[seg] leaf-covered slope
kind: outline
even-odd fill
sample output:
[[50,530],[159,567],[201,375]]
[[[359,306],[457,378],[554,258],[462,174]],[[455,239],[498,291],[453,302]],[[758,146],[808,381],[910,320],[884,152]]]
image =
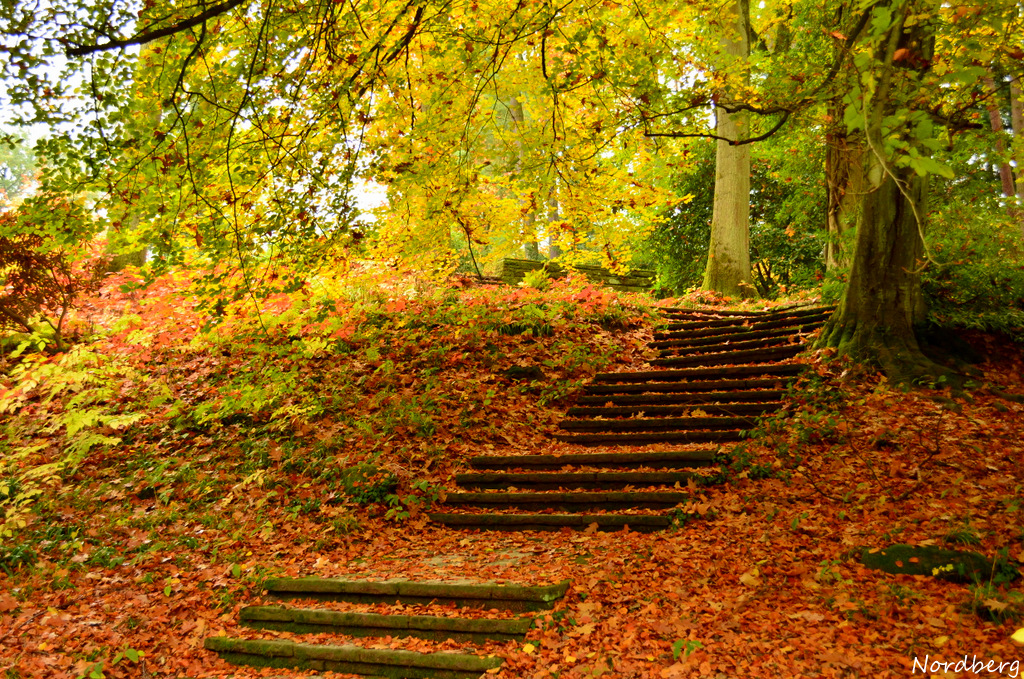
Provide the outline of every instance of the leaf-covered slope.
[[[467,534],[429,525],[421,511],[471,454],[566,451],[545,436],[565,407],[553,401],[599,367],[642,368],[639,348],[651,330],[620,297],[588,288],[556,285],[551,292],[436,288],[398,278],[387,284],[322,283],[263,307],[264,334],[246,304],[224,304],[220,324],[201,334],[204,317],[186,297],[173,297],[188,281],[169,281],[145,294],[107,291],[80,320],[110,327],[111,333],[64,356],[6,359],[1,497],[8,534],[0,549],[0,667],[11,676],[260,676],[262,672],[229,666],[201,647],[205,637],[293,638],[238,626],[238,608],[260,602],[260,585],[269,575],[485,581],[541,585],[571,579],[566,599],[537,619],[524,642],[493,642],[473,650],[506,658],[499,677],[847,676],[906,677],[917,659],[1016,658],[1008,617],[1020,610],[1020,586],[995,580],[974,586],[867,570],[852,557],[864,547],[929,543],[966,546],[1020,567],[1022,374],[1020,354],[1000,345],[986,346],[985,388],[968,397],[894,391],[881,379],[815,360],[816,381],[802,385],[784,426],[766,428],[736,460],[727,484],[699,490],[682,514],[703,518],[662,534],[613,533]],[[302,643],[364,643],[416,651],[466,650],[462,643],[383,638],[366,641],[302,636]],[[408,606],[403,614],[490,616],[431,606]],[[338,605],[345,610],[396,612],[368,605]]]

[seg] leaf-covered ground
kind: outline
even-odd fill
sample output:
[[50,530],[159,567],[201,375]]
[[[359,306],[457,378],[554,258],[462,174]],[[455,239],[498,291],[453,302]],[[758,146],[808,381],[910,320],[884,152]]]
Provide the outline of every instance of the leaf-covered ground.
[[[143,293],[110,285],[81,309],[77,326],[85,341],[63,357],[30,353],[4,358],[1,409],[0,677],[202,677],[309,676],[232,667],[201,647],[209,635],[271,636],[237,626],[237,609],[261,600],[260,582],[274,575],[485,580],[540,584],[572,579],[567,598],[538,620],[524,643],[495,643],[477,650],[507,659],[498,677],[906,677],[924,662],[964,660],[1014,662],[1024,654],[1011,640],[1023,604],[1020,583],[957,584],[922,576],[888,575],[865,569],[852,557],[862,548],[904,543],[963,547],[1003,559],[1008,573],[1024,562],[1022,491],[1024,362],[1019,347],[980,335],[971,341],[986,357],[979,387],[960,396],[941,390],[905,392],[872,375],[817,354],[784,423],[770,422],[735,456],[728,483],[704,488],[682,514],[697,517],[666,533],[463,533],[427,523],[422,510],[453,487],[451,478],[473,454],[577,452],[549,437],[577,386],[598,370],[637,369],[656,320],[641,297],[621,296],[577,283],[557,283],[548,291],[431,284],[369,271],[338,281],[324,280],[256,306],[242,298],[202,306],[185,279],[166,279]],[[419,650],[472,648],[461,644],[386,638],[359,642]],[[478,616],[492,613],[406,606],[405,611]]]

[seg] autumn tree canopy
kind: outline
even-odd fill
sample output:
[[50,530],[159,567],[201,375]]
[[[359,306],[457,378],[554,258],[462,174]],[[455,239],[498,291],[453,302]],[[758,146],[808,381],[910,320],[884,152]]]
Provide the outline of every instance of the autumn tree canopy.
[[[413,256],[420,267],[442,269],[466,254],[489,261],[522,248],[628,267],[637,245],[664,209],[692,197],[674,194],[672,175],[688,165],[687,139],[716,138],[724,151],[788,136],[831,143],[829,187],[830,262],[858,262],[854,253],[836,254],[843,230],[891,236],[899,219],[905,236],[855,248],[866,262],[852,272],[877,281],[907,271],[900,299],[887,311],[866,291],[867,305],[844,303],[842,327],[829,340],[856,355],[888,331],[859,333],[867,318],[906,318],[905,337],[919,313],[917,272],[929,258],[923,245],[928,177],[953,177],[953,169],[933,157],[977,123],[995,84],[1018,83],[1021,48],[1020,3],[1009,0],[956,8],[934,0],[851,0],[824,8],[810,0],[729,3],[677,0],[668,3],[432,2],[378,0],[364,3],[239,0],[210,4],[87,2],[40,7],[22,2],[2,9],[8,107],[19,121],[47,122],[57,132],[37,146],[45,164],[42,191],[86,204],[100,218],[82,225],[80,238],[101,230],[122,250],[147,246],[157,269],[200,258],[239,265],[252,284],[265,264],[287,261],[304,270],[338,258],[355,239],[386,258]],[[386,186],[389,203],[372,224],[358,223],[357,198],[364,181]],[[732,290],[738,279],[750,280],[744,263],[726,278],[707,277],[708,287]],[[728,240],[744,251],[745,210],[737,210]],[[741,168],[726,179],[745,204]]]

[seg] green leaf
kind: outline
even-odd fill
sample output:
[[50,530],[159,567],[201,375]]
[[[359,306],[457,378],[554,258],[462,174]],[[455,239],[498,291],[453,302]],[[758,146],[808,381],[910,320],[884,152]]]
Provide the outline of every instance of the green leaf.
[[231,573],[236,579],[241,577],[241,569],[240,565],[236,563],[231,566]]
[[853,131],[864,128],[864,118],[859,109],[855,104],[851,103],[844,108],[844,123],[848,131]]
[[938,162],[929,157],[923,156],[914,157],[908,158],[908,164],[920,177],[929,174],[938,175],[948,179],[953,179],[955,175],[954,171],[948,166]]

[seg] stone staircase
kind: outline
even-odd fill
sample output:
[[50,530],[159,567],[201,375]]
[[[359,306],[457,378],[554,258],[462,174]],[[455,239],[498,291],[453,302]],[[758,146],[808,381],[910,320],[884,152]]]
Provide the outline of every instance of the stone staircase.
[[586,447],[614,447],[615,451],[556,455],[480,456],[469,461],[474,471],[455,476],[459,491],[448,494],[445,512],[430,513],[431,520],[460,529],[537,530],[577,529],[655,531],[671,526],[671,511],[691,498],[706,469],[724,460],[728,445],[742,439],[744,430],[754,427],[757,417],[779,410],[786,387],[803,369],[791,360],[804,349],[804,337],[824,323],[833,309],[818,307],[765,312],[736,312],[665,309],[666,329],[657,333],[651,346],[659,352],[648,371],[597,374],[560,426],[559,441]]
[[[792,359],[803,347],[804,336],[821,325],[832,309],[806,308],[763,313],[713,312],[665,309],[668,324],[651,345],[659,352],[648,371],[598,374],[568,413],[557,436],[571,451],[560,455],[487,455],[471,459],[471,471],[456,476],[457,491],[447,495],[445,511],[429,514],[432,520],[455,529],[542,530],[662,530],[672,525],[672,513],[691,498],[708,469],[724,461],[730,443],[738,441],[758,416],[778,410],[787,384],[802,370]],[[266,582],[268,596],[283,603],[242,608],[238,621],[251,631],[242,638],[210,637],[204,646],[231,663],[261,667],[338,672],[392,678],[476,679],[501,666],[502,658],[473,651],[488,643],[522,639],[534,624],[531,612],[547,610],[568,591],[569,581],[543,587],[496,584],[282,578]],[[464,645],[462,649],[427,652],[386,648],[372,640],[404,637]],[[385,611],[394,605],[419,605],[438,615]],[[314,635],[340,636],[344,643],[323,643]],[[479,609],[474,615],[455,614],[453,609]],[[349,640],[367,638],[361,645]]]
[[[401,581],[370,581],[311,578],[279,578],[265,583],[270,599],[302,602],[298,607],[280,604],[245,607],[239,613],[240,624],[261,633],[284,632],[290,636],[324,634],[348,637],[413,637],[435,641],[452,640],[475,646],[494,641],[522,640],[533,624],[532,612],[548,610],[567,592],[569,581],[542,587],[480,583],[444,583]],[[209,637],[204,646],[232,664],[261,667],[340,672],[392,678],[475,679],[502,664],[501,657],[449,651],[423,652],[345,644],[306,643],[277,635],[272,638]],[[516,617],[472,617],[370,613],[349,608],[367,604],[391,605],[435,605],[486,610],[488,616],[503,611]]]

